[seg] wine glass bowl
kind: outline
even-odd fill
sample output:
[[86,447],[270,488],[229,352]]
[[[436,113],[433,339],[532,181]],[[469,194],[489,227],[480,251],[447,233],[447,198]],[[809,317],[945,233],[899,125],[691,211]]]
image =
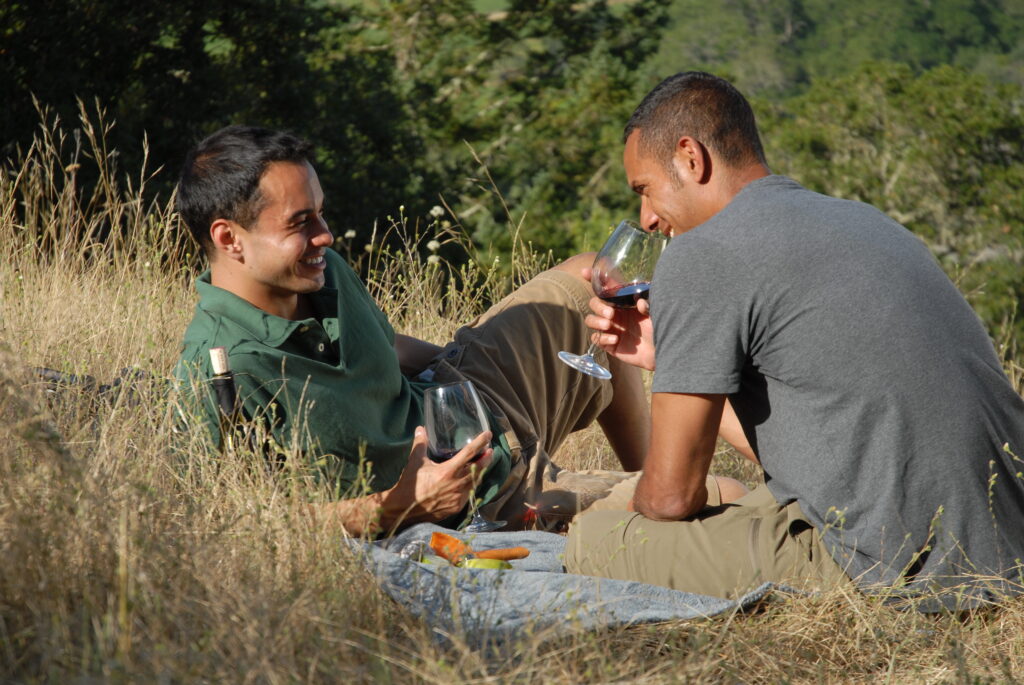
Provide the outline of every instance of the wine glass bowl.
[[424,418],[428,439],[428,457],[435,462],[443,462],[449,460],[481,433],[488,430],[487,415],[482,402],[471,381],[462,381],[435,386],[427,389],[424,395]]
[[618,308],[634,308],[638,300],[647,298],[656,263],[665,244],[665,237],[659,233],[646,231],[633,222],[628,220],[620,223],[597,255],[592,270],[591,281],[595,294],[601,299]]
[[[443,462],[452,458],[483,432],[489,430],[486,410],[472,382],[467,380],[427,388],[424,394],[424,420],[428,441],[428,457],[435,462]],[[471,521],[463,530],[471,533],[488,532],[506,526],[506,521],[490,521],[483,517],[479,510],[478,503],[471,492],[471,509],[473,513]]]
[[[617,308],[635,308],[639,300],[648,298],[655,265],[667,241],[663,234],[644,230],[634,222],[625,219],[616,227],[596,256],[591,273],[591,282],[595,295]],[[561,360],[570,366],[589,375],[606,380],[611,378],[612,373],[594,360],[593,354],[597,349],[597,344],[591,344],[586,353],[581,355],[562,350],[558,355]]]

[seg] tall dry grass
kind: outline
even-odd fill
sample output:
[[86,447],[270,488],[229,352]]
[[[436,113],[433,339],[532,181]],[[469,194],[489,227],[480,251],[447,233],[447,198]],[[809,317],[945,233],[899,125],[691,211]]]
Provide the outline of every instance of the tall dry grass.
[[[103,141],[104,125],[83,117],[71,133],[52,122],[43,127],[36,145],[0,173],[0,668],[0,679],[17,681],[306,682],[678,682],[1011,682],[1024,667],[1024,602],[969,616],[929,616],[887,609],[880,600],[840,592],[768,604],[760,612],[696,621],[558,636],[527,634],[502,658],[455,643],[442,649],[430,640],[429,627],[389,602],[335,533],[327,534],[302,514],[293,480],[253,469],[246,454],[229,453],[215,460],[176,434],[166,383],[193,305],[191,257],[165,201],[146,205],[141,199],[147,174],[121,175]],[[400,329],[440,342],[506,286],[487,268],[470,267],[455,280],[475,287],[452,289],[423,246],[429,239],[458,240],[458,232],[397,217],[388,230],[405,230],[404,248],[385,254],[355,250],[370,260],[370,288]],[[151,373],[119,394],[70,389],[51,397],[30,367],[45,366],[108,381],[128,366]],[[559,457],[567,467],[610,466],[613,458],[594,430],[576,436]],[[722,453],[715,470],[754,479],[734,454]],[[517,258],[524,274],[544,263],[527,250]],[[86,172],[101,179],[87,195],[78,179]],[[1018,379],[1016,359],[1007,364]]]

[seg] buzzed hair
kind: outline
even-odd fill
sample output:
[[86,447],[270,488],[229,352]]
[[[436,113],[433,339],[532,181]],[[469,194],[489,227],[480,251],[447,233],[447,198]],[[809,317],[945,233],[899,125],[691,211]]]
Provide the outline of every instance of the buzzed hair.
[[210,255],[212,243],[209,233],[210,226],[216,219],[229,219],[248,229],[262,210],[263,202],[259,187],[260,181],[269,164],[280,161],[313,163],[313,149],[310,143],[289,133],[260,127],[234,125],[221,129],[204,139],[188,153],[179,180],[176,201],[176,208],[194,239]]
[[674,154],[677,141],[683,136],[693,137],[715,153],[726,165],[736,167],[754,163],[767,164],[752,110],[748,101],[733,85],[724,79],[704,72],[690,71],[680,73],[665,79],[641,101],[625,127],[623,141],[627,140],[634,131],[639,131],[639,144],[642,151],[669,166]]

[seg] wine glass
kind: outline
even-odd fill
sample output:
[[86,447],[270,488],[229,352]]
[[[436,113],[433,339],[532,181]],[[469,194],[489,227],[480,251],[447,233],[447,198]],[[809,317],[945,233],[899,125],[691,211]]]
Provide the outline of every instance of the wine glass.
[[[426,389],[424,397],[424,420],[428,438],[428,455],[435,463],[449,460],[481,433],[488,430],[487,413],[472,381],[465,380],[436,386]],[[478,500],[471,494],[471,507],[473,514],[471,521],[463,530],[472,533],[488,532],[506,526],[506,521],[489,521],[480,513]]]
[[[646,231],[634,222],[625,219],[616,227],[596,256],[592,270],[591,281],[594,292],[601,299],[618,308],[635,308],[638,300],[647,298],[656,263],[667,241],[664,235],[655,231]],[[605,380],[612,378],[612,373],[594,360],[593,354],[599,347],[593,342],[583,356],[563,350],[558,353],[559,358],[568,365],[586,374]]]

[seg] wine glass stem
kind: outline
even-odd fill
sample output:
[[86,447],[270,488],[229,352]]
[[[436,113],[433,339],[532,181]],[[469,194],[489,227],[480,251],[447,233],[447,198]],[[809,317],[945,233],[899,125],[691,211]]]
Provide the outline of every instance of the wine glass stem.
[[591,357],[592,359],[594,353],[599,349],[597,343],[591,343],[587,350],[585,354],[586,357]]

